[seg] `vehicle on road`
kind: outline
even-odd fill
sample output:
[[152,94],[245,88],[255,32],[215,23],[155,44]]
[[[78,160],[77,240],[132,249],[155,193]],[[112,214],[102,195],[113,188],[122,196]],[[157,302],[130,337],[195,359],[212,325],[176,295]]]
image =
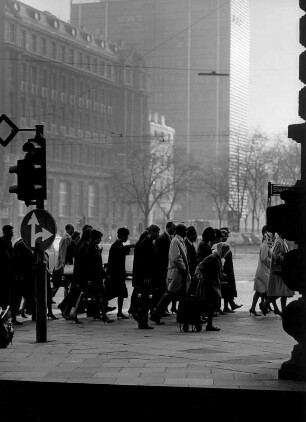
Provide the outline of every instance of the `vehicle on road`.
[[258,235],[254,233],[250,232],[249,233],[245,233],[245,235],[247,235],[251,240],[253,245],[260,245],[262,241],[262,240],[261,236]]
[[243,236],[243,234],[239,232],[230,232],[230,234],[227,241],[230,245],[230,246],[245,245],[245,246],[248,245],[252,244],[250,238],[246,236]]

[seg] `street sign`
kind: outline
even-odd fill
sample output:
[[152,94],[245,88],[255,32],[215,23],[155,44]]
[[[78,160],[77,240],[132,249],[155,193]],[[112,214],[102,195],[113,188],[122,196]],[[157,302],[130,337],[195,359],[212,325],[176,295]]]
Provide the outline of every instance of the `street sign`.
[[21,224],[21,236],[26,245],[30,248],[34,250],[44,251],[45,250],[52,245],[57,231],[56,224],[54,219],[50,213],[44,210],[35,209],[29,212],[24,218]]
[[291,186],[293,185],[288,185],[272,184],[270,181],[268,184],[268,196],[278,196],[283,192],[288,190],[293,187]]
[[0,144],[5,147],[6,146],[8,145],[10,141],[14,138],[19,131],[19,128],[4,114],[3,113],[0,117],[0,124],[4,121],[11,129],[11,133],[5,138],[7,139],[2,139],[1,135],[0,137]]

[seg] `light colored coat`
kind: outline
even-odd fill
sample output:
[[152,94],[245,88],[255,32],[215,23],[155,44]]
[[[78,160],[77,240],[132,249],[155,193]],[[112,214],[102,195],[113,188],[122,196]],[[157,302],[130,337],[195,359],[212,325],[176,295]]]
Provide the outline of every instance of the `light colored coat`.
[[268,288],[268,296],[273,297],[289,297],[293,296],[295,292],[289,289],[285,284],[282,279],[281,272],[275,272],[275,266],[282,263],[284,256],[289,250],[286,241],[279,237],[275,240],[274,245],[272,249],[272,257],[270,269]]
[[178,293],[182,291],[185,287],[185,292],[187,292],[189,288],[191,279],[189,269],[188,261],[187,252],[184,240],[181,236],[176,235],[172,240],[170,245],[168,259],[167,284],[167,288],[169,292]]
[[58,257],[55,269],[58,270],[62,270],[64,267],[66,263],[66,255],[67,249],[71,242],[71,236],[66,232],[63,236],[59,244],[59,250]]

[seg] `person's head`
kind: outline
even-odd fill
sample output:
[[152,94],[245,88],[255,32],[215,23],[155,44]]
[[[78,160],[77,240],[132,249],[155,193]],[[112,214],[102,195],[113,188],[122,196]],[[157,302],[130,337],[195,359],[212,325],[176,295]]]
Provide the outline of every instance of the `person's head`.
[[88,224],[85,224],[82,229],[82,233],[83,232],[89,229],[93,229],[93,226]]
[[175,234],[176,228],[176,226],[174,222],[173,221],[169,221],[166,225],[166,230],[171,236]]
[[148,227],[148,237],[149,237],[154,240],[158,238],[160,230],[159,226],[158,226],[154,224],[153,224]]
[[187,229],[187,238],[190,242],[194,243],[197,239],[197,232],[194,226],[189,226]]
[[71,237],[74,231],[74,227],[73,225],[69,223],[69,225],[68,223],[65,227],[65,230]]
[[217,229],[215,229],[215,243],[217,243],[221,242],[222,236],[223,238],[221,230]]
[[84,242],[88,242],[90,241],[91,231],[94,229],[90,228],[87,228],[89,229],[84,230],[82,233],[80,241],[83,243]]
[[81,233],[77,231],[74,231],[71,236],[71,239],[76,243],[78,243],[80,239]]
[[222,236],[220,240],[222,242],[226,242],[229,236],[229,234],[226,230],[222,229],[220,229]]
[[214,243],[215,239],[215,231],[213,227],[206,227],[203,232],[202,235],[202,237],[203,241],[211,245]]
[[95,244],[98,245],[102,240],[103,235],[102,232],[98,231],[99,230],[92,229],[90,235],[90,242]]
[[181,236],[179,237],[185,238],[187,234],[187,226],[183,223],[179,223],[176,227],[176,235]]
[[3,237],[5,237],[7,239],[11,240],[14,235],[13,232],[14,229],[13,226],[9,225],[5,225],[2,227]]
[[117,235],[118,239],[124,243],[125,242],[128,240],[129,233],[130,233],[128,229],[126,227],[122,227],[117,230]]
[[222,258],[224,258],[229,251],[230,250],[230,246],[226,243],[224,242],[220,242],[216,244],[216,253]]

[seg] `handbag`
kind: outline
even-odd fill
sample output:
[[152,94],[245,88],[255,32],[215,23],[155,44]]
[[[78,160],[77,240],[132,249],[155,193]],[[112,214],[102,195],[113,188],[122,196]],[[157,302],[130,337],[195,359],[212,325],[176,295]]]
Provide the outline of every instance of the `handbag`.
[[64,275],[72,275],[73,273],[73,268],[74,268],[73,264],[65,264],[64,269],[63,271]]

